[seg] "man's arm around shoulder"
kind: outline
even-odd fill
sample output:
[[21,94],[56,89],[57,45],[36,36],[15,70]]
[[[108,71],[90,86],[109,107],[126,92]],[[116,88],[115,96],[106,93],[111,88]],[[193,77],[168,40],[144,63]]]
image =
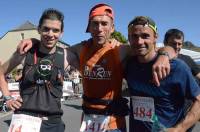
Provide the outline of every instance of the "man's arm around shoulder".
[[20,55],[20,53],[16,51],[17,52],[14,52],[10,59],[3,64],[2,66],[3,70],[2,68],[4,74],[6,74],[10,72],[17,66],[20,64],[22,64],[24,59],[25,59],[26,54],[22,55]]

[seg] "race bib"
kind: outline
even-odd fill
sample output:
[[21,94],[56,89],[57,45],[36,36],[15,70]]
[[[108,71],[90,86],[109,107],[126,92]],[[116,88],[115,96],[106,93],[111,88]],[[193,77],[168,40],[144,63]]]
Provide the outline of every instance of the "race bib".
[[13,113],[11,122],[8,132],[40,132],[41,122],[42,124],[42,119],[38,117],[31,116],[22,114],[14,114]]
[[133,96],[131,97],[132,101],[133,111],[134,119],[137,120],[151,122],[153,121],[151,119],[155,112],[154,103],[154,99],[149,97],[141,97],[137,96]]
[[89,114],[85,114],[83,118],[82,124],[81,125],[80,132],[105,132],[107,128],[109,120],[109,116],[99,115]]

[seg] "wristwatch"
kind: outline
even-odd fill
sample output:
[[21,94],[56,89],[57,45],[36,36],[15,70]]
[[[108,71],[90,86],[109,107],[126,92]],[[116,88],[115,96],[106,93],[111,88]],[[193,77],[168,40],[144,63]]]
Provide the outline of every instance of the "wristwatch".
[[165,51],[158,51],[158,55],[162,55],[166,56],[170,59],[169,53]]
[[3,99],[5,102],[12,99],[14,98],[11,96],[3,96]]

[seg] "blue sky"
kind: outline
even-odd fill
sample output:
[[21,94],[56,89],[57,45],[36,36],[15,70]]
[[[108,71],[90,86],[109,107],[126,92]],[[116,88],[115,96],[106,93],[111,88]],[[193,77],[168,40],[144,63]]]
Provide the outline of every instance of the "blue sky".
[[106,3],[112,6],[115,12],[115,28],[127,37],[127,26],[130,20],[132,20],[135,16],[142,15],[149,16],[154,19],[157,24],[158,29],[159,33],[159,37],[158,42],[162,42],[165,32],[170,28],[178,28],[185,32],[185,40],[188,40],[199,46],[200,46],[200,27],[197,25],[200,25],[200,7],[200,0],[17,0],[5,0],[1,1],[0,26],[0,36],[2,37],[6,32],[15,28],[19,26],[28,20],[34,24],[37,25],[40,17],[43,11],[47,8],[54,8],[58,9],[64,13],[65,17],[65,21],[64,34],[61,39],[67,43],[71,45],[75,44],[90,37],[90,34],[84,32],[86,28],[88,21],[88,14],[91,7],[98,3]]

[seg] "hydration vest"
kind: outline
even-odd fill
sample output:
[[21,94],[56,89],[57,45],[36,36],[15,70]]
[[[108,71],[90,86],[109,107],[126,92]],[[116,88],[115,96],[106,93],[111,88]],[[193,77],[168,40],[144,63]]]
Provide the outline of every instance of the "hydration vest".
[[39,51],[39,50],[38,46],[34,46],[27,54],[25,61],[25,63],[22,74],[22,79],[20,83],[20,94],[23,100],[23,102],[22,107],[18,111],[31,112],[48,115],[60,115],[60,116],[64,113],[61,109],[61,101],[63,84],[64,64],[64,49],[57,47],[55,53],[51,54],[45,54]]

